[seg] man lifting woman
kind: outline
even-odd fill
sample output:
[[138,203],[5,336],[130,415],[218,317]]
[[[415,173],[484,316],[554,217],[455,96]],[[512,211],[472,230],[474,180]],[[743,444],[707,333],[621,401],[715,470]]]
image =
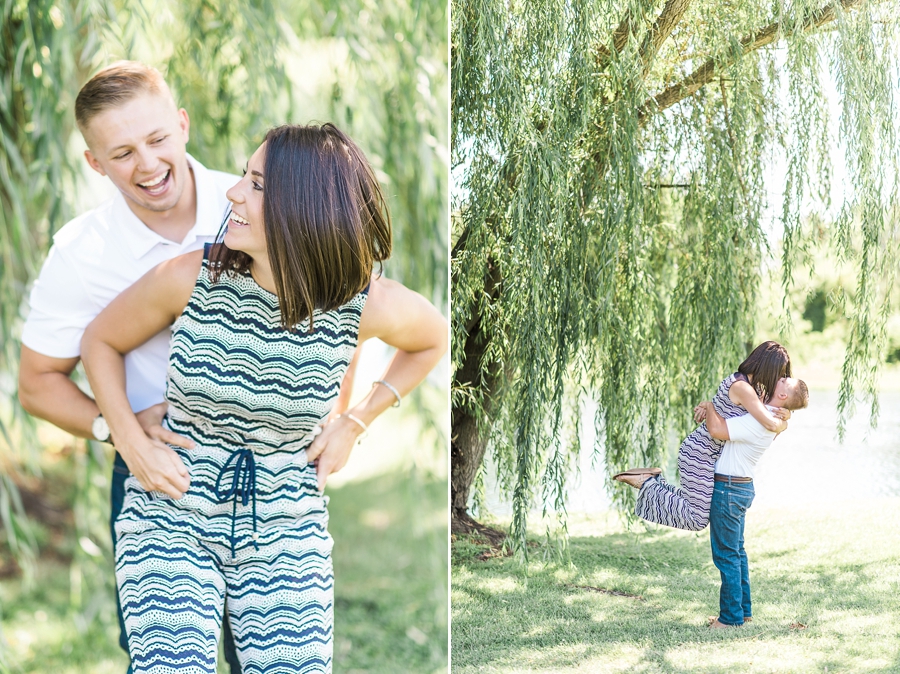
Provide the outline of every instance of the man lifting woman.
[[635,514],[648,521],[685,530],[700,531],[709,523],[713,560],[722,577],[719,616],[711,622],[711,627],[741,626],[752,617],[748,566],[743,537],[745,515],[754,498],[753,476],[756,463],[778,434],[786,430],[791,411],[807,407],[809,396],[806,383],[791,376],[790,358],[785,348],[776,342],[768,341],[759,345],[738,368],[721,382],[712,401],[699,404],[694,410],[695,421],[701,424],[681,444],[678,456],[680,488],[667,483],[658,468],[634,468],[618,474],[613,478],[639,489]]

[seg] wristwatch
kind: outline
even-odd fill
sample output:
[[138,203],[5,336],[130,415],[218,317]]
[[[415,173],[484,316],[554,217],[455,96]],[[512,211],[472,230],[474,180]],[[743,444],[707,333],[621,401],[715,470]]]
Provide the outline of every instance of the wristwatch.
[[108,442],[110,437],[110,430],[107,422],[101,414],[94,419],[92,423],[92,434],[97,441],[104,442]]

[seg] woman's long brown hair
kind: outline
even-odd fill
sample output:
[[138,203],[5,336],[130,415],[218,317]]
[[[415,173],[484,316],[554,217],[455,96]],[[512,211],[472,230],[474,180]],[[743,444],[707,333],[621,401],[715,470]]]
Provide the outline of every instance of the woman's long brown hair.
[[792,376],[790,358],[785,347],[774,341],[766,341],[756,347],[746,359],[737,367],[739,372],[752,378],[752,383],[757,393],[765,403],[769,402],[774,394],[775,387],[779,379]]
[[[391,225],[389,212],[375,174],[361,150],[332,123],[319,126],[286,125],[271,129],[265,137],[263,212],[268,255],[279,299],[283,327],[291,331],[308,318],[311,331],[314,310],[329,311],[346,303],[369,284],[374,264],[389,258],[391,251]],[[252,259],[247,255],[221,244],[213,247],[210,256],[210,271],[214,283],[223,272],[242,273],[248,272]]]

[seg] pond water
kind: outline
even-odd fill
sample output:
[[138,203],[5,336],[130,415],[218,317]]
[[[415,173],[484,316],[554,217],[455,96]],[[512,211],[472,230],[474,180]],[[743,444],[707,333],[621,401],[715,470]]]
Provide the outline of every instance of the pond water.
[[[866,498],[900,496],[900,392],[892,391],[879,394],[880,412],[877,429],[869,428],[869,407],[860,404],[848,424],[844,442],[837,440],[837,391],[810,391],[810,407],[794,414],[787,431],[778,437],[759,462],[755,479],[756,496],[753,507],[782,507],[794,505]],[[570,479],[568,512],[595,512],[610,508],[610,500],[604,486],[606,469],[602,458],[587,451],[580,458],[580,474]],[[489,473],[487,508],[500,516],[511,514],[509,504],[504,502]],[[671,477],[674,473],[674,458],[666,471]],[[593,410],[587,410],[585,422],[593,419]],[[613,488],[628,489],[623,484]]]

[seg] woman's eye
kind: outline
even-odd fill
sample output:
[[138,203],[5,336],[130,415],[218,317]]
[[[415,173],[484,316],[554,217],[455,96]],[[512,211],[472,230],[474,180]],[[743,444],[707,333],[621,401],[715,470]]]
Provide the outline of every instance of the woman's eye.
[[263,191],[263,187],[258,183],[254,181],[253,180],[252,185],[254,190],[259,191]]

